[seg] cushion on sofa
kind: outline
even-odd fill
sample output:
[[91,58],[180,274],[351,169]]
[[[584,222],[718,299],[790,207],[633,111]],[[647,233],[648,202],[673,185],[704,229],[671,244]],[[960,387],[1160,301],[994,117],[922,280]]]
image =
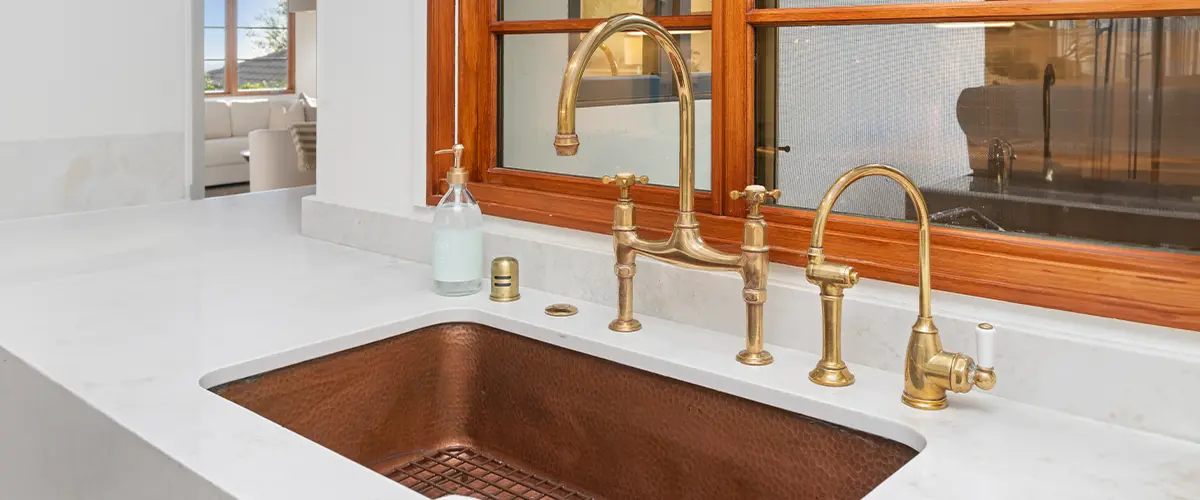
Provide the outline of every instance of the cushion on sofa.
[[269,100],[257,100],[255,101],[236,101],[230,103],[230,107],[233,136],[248,136],[250,131],[268,128],[271,110]]
[[284,102],[275,102],[271,103],[271,111],[268,128],[271,130],[288,130],[292,125],[306,121],[305,108],[304,104],[301,100],[297,100],[290,103]]
[[290,130],[299,160],[298,167],[302,170],[315,170],[316,166],[317,122],[305,122],[292,126]]
[[297,100],[303,104],[305,112],[305,122],[317,122],[317,99],[300,92]]
[[227,138],[232,136],[231,118],[230,108],[227,103],[219,101],[206,101],[205,106],[205,139],[214,139]]
[[205,141],[205,167],[234,164],[244,164],[247,162],[241,154],[243,150],[249,149],[249,141],[248,137],[232,137],[220,139],[211,139]]

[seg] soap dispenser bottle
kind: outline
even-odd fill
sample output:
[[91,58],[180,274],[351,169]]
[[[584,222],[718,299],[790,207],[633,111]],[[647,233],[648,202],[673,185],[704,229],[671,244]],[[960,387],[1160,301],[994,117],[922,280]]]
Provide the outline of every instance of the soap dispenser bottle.
[[448,173],[446,179],[450,188],[436,207],[433,224],[432,267],[435,293],[445,296],[466,296],[478,292],[482,285],[484,257],[483,247],[482,216],[478,203],[469,192],[466,185],[468,174],[461,164],[464,146],[457,144],[451,149],[436,151],[435,154],[454,154],[454,167]]

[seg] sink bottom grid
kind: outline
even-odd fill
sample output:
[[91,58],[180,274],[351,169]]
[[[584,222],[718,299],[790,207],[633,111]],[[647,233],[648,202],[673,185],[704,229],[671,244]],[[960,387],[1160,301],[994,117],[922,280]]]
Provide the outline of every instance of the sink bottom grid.
[[387,477],[427,497],[436,499],[449,495],[459,495],[488,500],[552,499],[557,500],[589,500],[597,497],[540,474],[516,466],[509,462],[466,446],[452,446],[431,452],[384,473]]

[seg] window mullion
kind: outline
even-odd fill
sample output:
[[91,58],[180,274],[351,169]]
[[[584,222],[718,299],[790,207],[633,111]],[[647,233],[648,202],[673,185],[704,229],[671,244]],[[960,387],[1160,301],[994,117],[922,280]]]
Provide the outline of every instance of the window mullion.
[[753,8],[755,0],[732,0],[713,3],[713,102],[714,108],[713,139],[713,200],[714,214],[738,217],[744,216],[746,212],[745,203],[727,199],[728,193],[735,190],[740,191],[753,181],[753,54],[752,32],[747,23],[747,12]]
[[225,45],[226,49],[225,58],[225,78],[226,92],[230,94],[237,94],[239,91],[238,81],[237,60],[238,49],[237,44],[237,0],[226,0],[226,41]]
[[296,65],[296,14],[289,12],[287,19],[288,46],[287,69],[287,83],[285,91],[296,91],[296,77],[295,73]]

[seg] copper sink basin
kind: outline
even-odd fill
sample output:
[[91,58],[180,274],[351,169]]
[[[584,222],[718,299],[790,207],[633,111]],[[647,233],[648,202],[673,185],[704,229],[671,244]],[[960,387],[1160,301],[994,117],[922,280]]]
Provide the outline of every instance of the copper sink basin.
[[446,324],[427,328],[214,388],[213,392],[433,499],[452,494],[491,499],[552,498],[673,499],[811,498],[816,499],[861,498],[917,454],[903,444],[476,324]]

